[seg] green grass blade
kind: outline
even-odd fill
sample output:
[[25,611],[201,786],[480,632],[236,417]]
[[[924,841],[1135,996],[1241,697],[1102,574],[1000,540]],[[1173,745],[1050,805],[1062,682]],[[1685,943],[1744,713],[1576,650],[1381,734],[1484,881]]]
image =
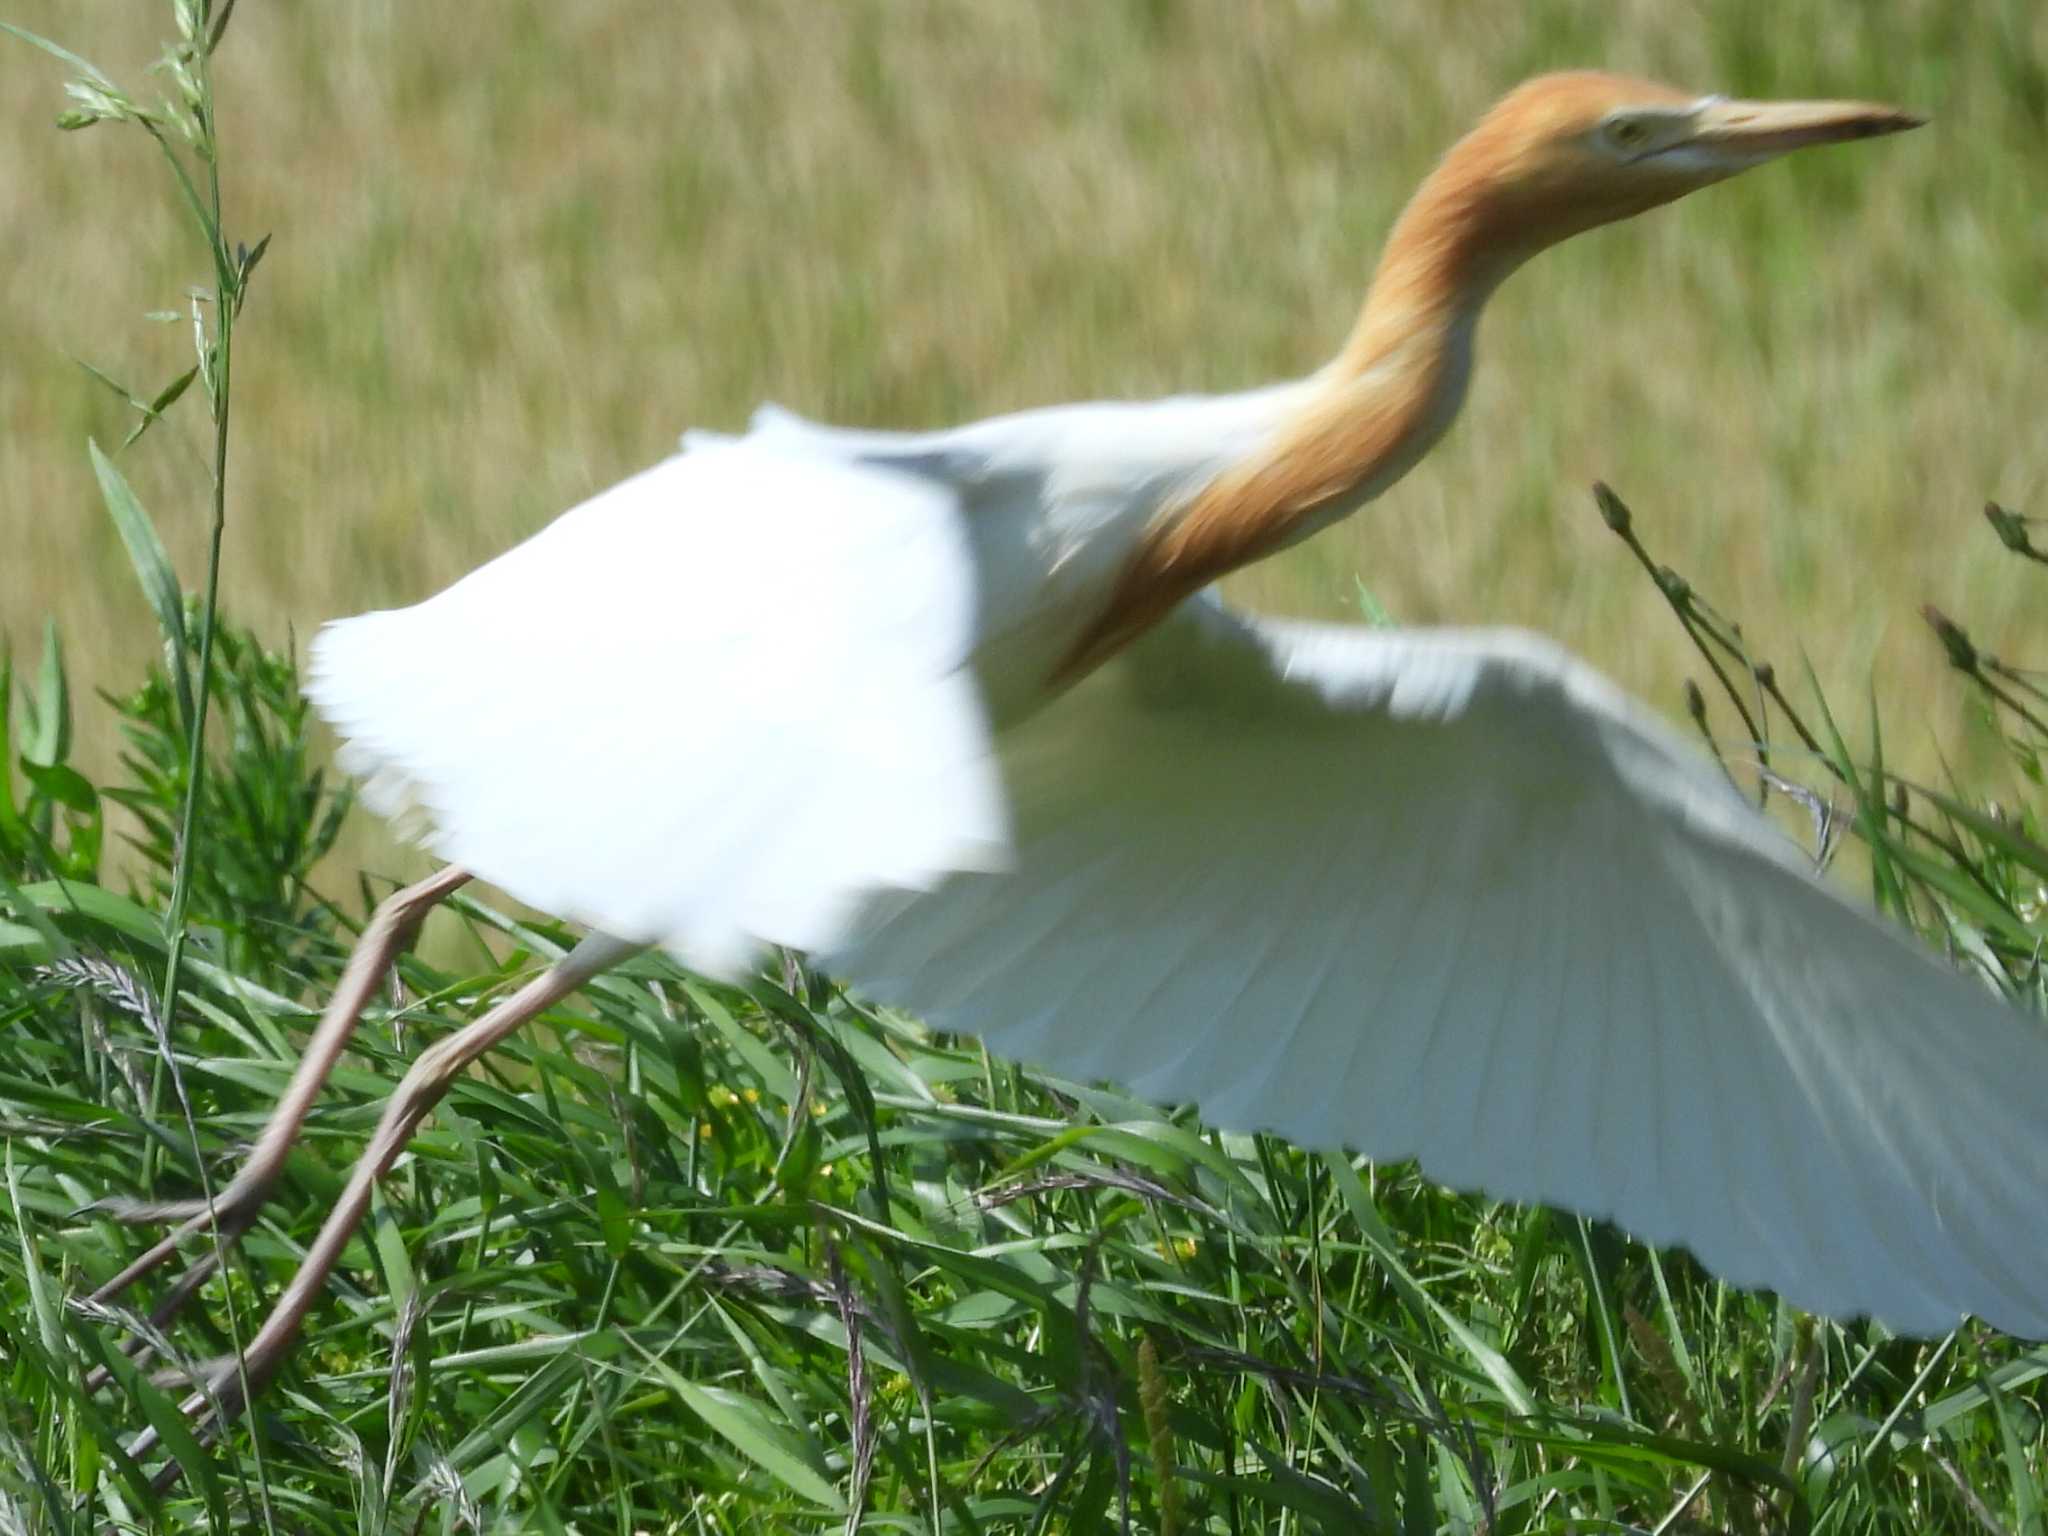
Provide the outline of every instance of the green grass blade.
[[13,714],[13,666],[12,651],[4,635],[0,635],[0,855],[18,857],[25,856],[29,843],[14,795]]
[[0,21],[0,31],[12,36],[64,62],[89,81],[108,90],[114,89],[112,81],[86,59],[57,43],[38,34],[11,23]]
[[686,1379],[666,1363],[635,1344],[672,1393],[749,1460],[804,1499],[836,1514],[843,1514],[846,1506],[838,1490],[808,1458],[803,1441],[786,1427],[773,1421],[758,1402],[724,1388],[700,1386]]
[[152,521],[121,472],[93,440],[88,442],[88,451],[105,505],[128,553],[143,593],[156,617],[165,642],[165,659],[179,707],[179,718],[189,732],[193,712],[181,589],[173,566]]
[[1527,1416],[1537,1411],[1534,1396],[1509,1361],[1428,1293],[1403,1263],[1397,1241],[1381,1217],[1361,1179],[1345,1158],[1327,1153],[1322,1159],[1369,1247],[1376,1256],[1401,1295],[1418,1317],[1434,1316],[1475,1362],[1515,1414]]
[[45,767],[61,762],[68,756],[71,724],[68,683],[60,634],[53,619],[45,619],[44,646],[34,703],[34,717],[28,742],[21,753],[24,763]]
[[136,402],[140,417],[123,440],[121,446],[124,451],[139,440],[187,390],[199,373],[195,364],[183,372],[147,402]]

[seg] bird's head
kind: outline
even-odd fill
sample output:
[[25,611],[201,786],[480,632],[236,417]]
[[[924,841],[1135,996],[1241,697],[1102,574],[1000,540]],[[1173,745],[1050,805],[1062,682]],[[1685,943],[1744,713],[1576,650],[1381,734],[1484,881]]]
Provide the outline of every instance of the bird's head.
[[1796,149],[1901,131],[1924,120],[1896,107],[1852,101],[1751,101],[1691,93],[1654,82],[1589,71],[1546,75],[1527,81],[1499,102],[1449,153],[1424,190],[1439,211],[1514,262],[1569,235],[1642,212]]

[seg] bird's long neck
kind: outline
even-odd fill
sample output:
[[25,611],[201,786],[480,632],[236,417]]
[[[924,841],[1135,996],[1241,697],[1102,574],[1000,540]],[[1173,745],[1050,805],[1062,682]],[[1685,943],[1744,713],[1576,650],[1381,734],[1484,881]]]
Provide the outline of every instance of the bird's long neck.
[[[1529,255],[1529,243],[1507,226],[1454,154],[1419,189],[1394,224],[1355,326],[1342,351],[1323,374],[1356,413],[1399,408],[1401,381],[1413,388],[1434,369],[1469,365],[1470,340],[1482,307],[1503,279]],[[1360,401],[1359,390],[1381,388],[1385,398]]]
[[1103,611],[1073,648],[1055,681],[1069,681],[1108,657],[1200,588],[1324,525],[1392,484],[1423,456],[1453,420],[1462,401],[1478,313],[1491,292],[1524,255],[1517,241],[1497,241],[1486,208],[1454,155],[1423,185],[1395,225],[1355,328],[1340,354],[1316,375],[1306,405],[1252,453],[1226,468],[1186,499],[1165,509],[1127,565]]

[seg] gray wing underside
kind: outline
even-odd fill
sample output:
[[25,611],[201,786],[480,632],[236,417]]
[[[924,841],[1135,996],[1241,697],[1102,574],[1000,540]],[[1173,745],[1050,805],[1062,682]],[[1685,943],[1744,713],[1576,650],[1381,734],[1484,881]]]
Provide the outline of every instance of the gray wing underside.
[[1647,1240],[1686,1246],[1724,1278],[1830,1314],[1870,1313],[1906,1331],[1941,1331],[1966,1310],[2017,1334],[2048,1336],[2042,1217],[2048,1213],[2048,1048],[2038,1027],[1826,887],[1701,756],[1552,644],[1518,632],[1405,632],[1248,621],[1205,601],[998,742],[1015,840],[1014,866],[879,903],[830,963],[868,993],[1074,1078],[1112,1077],[1157,1100],[1195,1103],[1210,1122],[1388,1159],[1413,1156],[1439,1181],[1612,1218]]

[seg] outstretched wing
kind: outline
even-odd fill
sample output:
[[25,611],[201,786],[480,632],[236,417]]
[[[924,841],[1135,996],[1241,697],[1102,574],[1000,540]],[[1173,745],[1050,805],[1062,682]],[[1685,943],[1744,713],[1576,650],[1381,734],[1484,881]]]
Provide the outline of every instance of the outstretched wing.
[[835,944],[859,900],[879,890],[924,888],[952,870],[1000,864],[1008,835],[985,722],[968,664],[975,636],[976,578],[954,497],[927,480],[735,440],[672,458],[571,510],[530,540],[419,605],[330,624],[312,646],[310,695],[345,737],[344,765],[365,774],[377,809],[423,813],[428,846],[533,905],[628,939],[664,943],[696,968],[729,975],[745,967],[764,940],[815,949]]
[[1010,872],[953,877],[932,894],[890,903],[830,963],[870,994],[1072,1076],[1115,1078],[1154,1098],[1196,1103],[1212,1122],[1390,1158],[1414,1156],[1440,1181],[1611,1217],[1647,1239],[1686,1246],[1733,1284],[1774,1288],[1798,1306],[1933,1332],[1967,1311],[2021,1335],[2047,1336],[2048,1041],[2037,1027],[1817,881],[1802,857],[1694,752],[1585,667],[1541,639],[1514,632],[1395,632],[1250,621],[1201,601],[1000,742],[1017,852]]

